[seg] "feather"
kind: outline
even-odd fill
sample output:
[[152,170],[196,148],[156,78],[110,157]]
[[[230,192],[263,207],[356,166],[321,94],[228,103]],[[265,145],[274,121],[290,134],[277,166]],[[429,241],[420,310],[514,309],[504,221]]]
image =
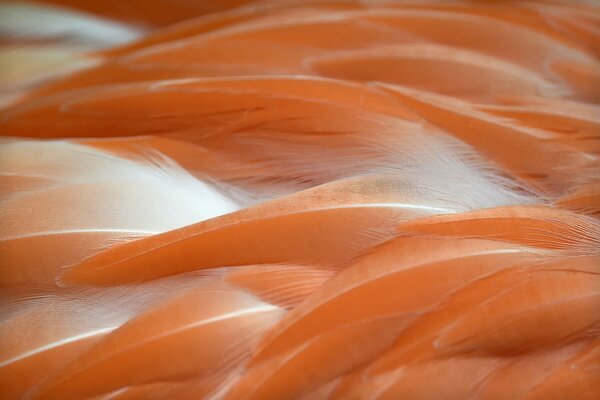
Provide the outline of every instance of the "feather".
[[[172,296],[141,314],[116,330],[85,352],[56,374],[50,377],[30,393],[29,398],[51,398],[70,399],[110,392],[127,384],[141,384],[159,381],[183,380],[199,377],[234,368],[252,345],[253,340],[265,329],[277,321],[281,314],[280,308],[256,300],[244,293],[217,287],[189,289],[178,296]],[[174,355],[180,355],[177,362],[171,362]],[[192,346],[201,340],[205,346]],[[112,376],[114,380],[106,380],[106,376]]]
[[[456,99],[388,84],[381,85],[394,93],[408,105],[424,115],[433,122],[445,128],[477,149],[483,154],[537,187],[550,193],[561,193],[568,189],[571,182],[578,179],[578,168],[593,160],[593,156],[573,150],[559,142],[548,140],[546,132],[519,127],[485,113],[477,111],[469,104]],[[515,157],[519,152],[526,152],[529,157]],[[479,133],[486,131],[485,137]],[[515,147],[520,150],[514,153]]]
[[4,394],[9,398],[20,398],[34,386],[47,377],[48,371],[59,369],[90,347],[94,343],[126,322],[152,303],[165,296],[196,285],[207,279],[203,276],[193,275],[182,278],[170,279],[143,285],[96,290],[87,288],[72,289],[59,291],[46,291],[41,294],[26,296],[21,296],[3,304],[0,345],[2,356],[0,363],[0,379]]
[[140,35],[140,31],[124,25],[89,14],[83,13],[60,7],[27,2],[3,2],[0,6],[0,23],[2,34],[19,38],[38,37],[45,39],[56,39],[70,41],[98,47],[120,44],[136,39]]
[[[332,52],[325,55],[308,58],[306,62],[320,75],[344,79],[366,81],[383,81],[461,98],[474,102],[496,102],[500,97],[517,96],[526,94],[553,97],[565,96],[568,90],[561,89],[528,70],[493,57],[485,56],[478,53],[458,50],[454,48],[424,44],[409,44],[336,52]],[[448,77],[453,75],[454,79],[449,81]]]
[[[374,318],[328,330],[277,358],[272,359],[247,371],[228,392],[225,399],[261,399],[267,396],[298,398],[330,380],[355,368],[384,350],[413,316],[402,316]],[[308,375],[305,371],[311,371]]]
[[[600,279],[587,272],[573,272],[567,275],[562,271],[543,271],[531,275],[530,281],[511,288],[465,316],[441,332],[434,345],[440,348],[461,348],[461,351],[507,353],[516,352],[528,347],[546,347],[565,339],[574,340],[587,335],[587,331],[599,322],[600,317],[595,312],[600,304]],[[543,332],[535,328],[539,326],[544,326]]]
[[[443,190],[466,194],[466,190],[457,190],[453,184],[462,179],[461,185],[481,188],[481,195],[500,196],[493,203],[509,201],[521,203],[528,200],[502,188],[516,184],[500,177],[501,173],[484,161],[468,146],[422,123],[411,112],[406,112],[388,95],[329,80],[248,78],[231,80],[197,80],[111,88],[90,98],[79,92],[70,102],[63,99],[20,107],[6,114],[5,128],[15,133],[36,131],[41,115],[46,120],[56,118],[54,128],[59,132],[44,131],[44,135],[61,136],[83,132],[94,136],[110,130],[114,135],[159,133],[179,142],[190,143],[182,149],[164,141],[147,141],[190,170],[251,189],[250,184],[260,184],[260,194],[277,188],[276,193],[288,193],[345,177],[368,174],[398,172],[413,179],[432,180],[437,176],[435,186],[452,181],[452,186]],[[281,83],[286,84],[287,90],[273,88]],[[152,117],[159,110],[166,118]],[[449,173],[448,180],[438,174]],[[199,106],[203,106],[203,113],[196,112]],[[122,146],[122,138],[114,147]]]
[[[511,261],[518,265],[535,256],[526,250],[487,241],[453,240],[443,241],[402,238],[390,241],[357,261],[325,285],[287,315],[278,330],[271,332],[264,345],[253,359],[255,363],[273,356],[327,329],[377,316],[424,312],[435,305],[438,300],[467,282],[503,268]],[[432,273],[439,277],[437,287],[420,284],[428,280]],[[433,245],[438,250],[433,253],[428,251]],[[394,287],[393,294],[387,289]],[[468,264],[470,268],[460,267]]]
[[[512,13],[492,10],[484,8],[474,12],[467,7],[445,6],[439,4],[403,6],[388,4],[370,7],[359,2],[326,7],[318,1],[316,6],[298,12],[298,6],[287,13],[285,4],[277,6],[268,3],[262,11],[267,17],[252,17],[252,9],[232,18],[238,23],[231,24],[229,19],[209,30],[202,19],[196,25],[205,29],[183,28],[157,37],[141,47],[132,46],[116,52],[118,62],[109,61],[93,72],[87,71],[58,83],[53,87],[42,89],[46,92],[85,87],[97,83],[100,77],[104,84],[131,81],[163,79],[167,76],[176,77],[253,74],[307,73],[304,63],[307,57],[330,51],[411,42],[428,42],[475,51],[521,65],[542,75],[557,76],[548,72],[548,65],[560,65],[561,61],[570,60],[591,69],[595,64],[595,60],[576,46],[570,43],[536,20],[532,23],[526,13]],[[430,23],[439,27],[435,30],[429,29]],[[249,49],[260,57],[250,57]],[[585,91],[585,87],[575,85],[578,90]],[[240,58],[232,58],[230,54],[237,54]]]
[[441,216],[409,222],[398,228],[402,231],[444,236],[491,238],[524,245],[552,249],[597,252],[600,235],[600,224],[592,218],[545,206],[517,206],[475,211],[470,213],[466,213],[457,218],[453,216]]
[[333,270],[315,268],[306,266],[282,265],[260,265],[256,266],[240,267],[235,268],[224,276],[224,281],[233,286],[245,289],[257,297],[271,304],[290,309],[295,307],[333,276]]
[[[437,189],[421,188],[417,182],[406,181],[389,174],[345,180],[321,186],[290,196],[208,221],[110,249],[75,266],[64,274],[61,280],[65,283],[84,282],[102,284],[137,281],[196,269],[233,265],[264,264],[291,261],[325,266],[345,262],[392,235],[394,225],[417,216],[454,212],[471,207],[469,203],[474,200],[462,196],[461,185],[457,180],[453,188],[456,200]],[[380,238],[367,234],[374,228],[383,234]],[[236,253],[227,252],[229,245],[238,248]],[[319,236],[305,233],[318,228]],[[200,252],[202,258],[189,262]],[[261,238],[256,237],[255,232],[261,232]],[[289,240],[293,240],[294,246],[289,246]],[[501,190],[499,194],[511,194]],[[463,181],[468,185],[474,182]]]
[[561,207],[578,211],[582,213],[598,216],[600,213],[600,183],[596,182],[591,182],[593,183],[586,184],[576,187],[569,193],[557,200],[556,204]]
[[4,297],[17,297],[56,289],[54,280],[60,275],[62,268],[77,262],[119,242],[125,242],[176,228],[232,211],[241,207],[238,203],[213,185],[198,180],[164,157],[146,161],[131,161],[88,147],[67,142],[47,142],[11,141],[0,145],[0,165],[2,178],[9,177],[20,186],[18,191],[6,191],[2,185],[0,212],[3,223],[0,229],[0,257],[10,262],[10,268],[2,269],[0,281]]
[[597,200],[599,140],[598,95],[598,6],[586,0],[515,0],[507,4],[463,0],[333,1],[209,0],[197,3],[131,0],[126,6],[109,1],[42,0],[38,3],[7,3],[0,6],[0,66],[6,72],[0,80],[0,316],[0,399],[227,399],[359,400],[364,399],[596,399],[599,388],[600,231]]

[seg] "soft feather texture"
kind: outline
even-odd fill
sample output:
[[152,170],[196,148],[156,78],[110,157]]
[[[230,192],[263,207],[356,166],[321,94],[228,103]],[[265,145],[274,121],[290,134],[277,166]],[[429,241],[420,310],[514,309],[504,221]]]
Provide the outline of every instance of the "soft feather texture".
[[[135,236],[154,234],[234,211],[240,207],[235,201],[210,184],[199,181],[167,159],[150,155],[147,161],[134,162],[69,142],[19,142],[6,143],[2,145],[3,178],[20,185],[19,190],[3,194],[2,209],[4,222],[2,240],[8,240],[23,237],[74,232],[103,232],[126,233]],[[23,225],[25,211],[29,216],[35,215],[29,218],[31,225]],[[49,213],[51,218],[36,217],[34,212]],[[33,205],[45,203],[47,208],[36,210]]]
[[81,352],[164,296],[169,296],[183,289],[196,286],[208,278],[201,276],[191,275],[184,278],[170,278],[145,285],[111,288],[100,290],[86,288],[55,290],[48,290],[31,295],[23,295],[10,299],[3,299],[2,320],[2,361],[0,365],[0,380],[5,398],[20,398],[33,386],[45,379],[49,371],[54,369],[75,357]]
[[166,157],[150,153],[138,161],[127,160],[95,149],[64,141],[44,142],[21,141],[9,139],[0,145],[0,164],[2,168],[0,175],[0,216],[3,222],[0,228],[0,258],[11,261],[11,268],[2,269],[0,280],[4,298],[28,296],[51,290],[63,267],[76,263],[118,243],[152,235],[231,212],[241,207],[242,196],[236,199],[231,195],[239,195],[240,191],[227,193],[227,187],[197,180]]
[[65,8],[24,1],[14,2],[8,2],[0,3],[0,35],[15,37],[20,40],[34,38],[40,38],[44,40],[59,40],[96,47],[103,47],[126,43],[137,38],[141,32],[129,26],[121,24],[92,15],[79,12]]
[[[276,322],[281,313],[278,307],[260,302],[248,294],[219,287],[214,288],[210,286],[191,289],[179,295],[171,295],[169,299],[146,311],[140,317],[134,318],[86,352],[63,370],[52,376],[31,394],[28,398],[53,398],[68,399],[104,393],[128,385],[134,385],[158,381],[176,381],[203,378],[214,374],[226,376],[230,370],[237,368],[243,358],[263,331]],[[173,354],[180,354],[175,363],[172,359]],[[119,365],[121,369],[117,374],[114,365]],[[194,346],[199,341],[203,342],[204,346]],[[106,380],[106,376],[112,376],[114,381]]]
[[[386,115],[394,101],[383,93],[367,91],[327,80],[300,79],[306,85],[314,85],[322,89],[302,98],[290,89],[287,93],[274,87],[271,79],[256,78],[244,80],[198,80],[162,82],[158,85],[113,86],[102,93],[74,92],[68,98],[56,97],[40,103],[31,103],[7,112],[3,123],[7,132],[22,134],[35,130],[42,120],[54,120],[55,126],[45,130],[47,135],[76,135],[79,131],[87,136],[109,131],[115,135],[161,132],[165,136],[199,147],[193,159],[178,149],[160,148],[183,165],[222,180],[226,179],[245,186],[266,181],[268,187],[260,186],[260,193],[267,193],[281,183],[283,191],[296,190],[352,176],[379,173],[396,173],[412,185],[426,188],[435,186],[457,209],[529,202],[527,196],[510,189],[517,184],[505,178],[467,145],[422,122],[413,122],[414,116],[397,105],[393,116]],[[347,105],[334,102],[338,97],[324,91],[329,88],[372,99],[368,106],[354,102]],[[157,118],[154,113],[159,109],[163,113],[169,111],[169,118]],[[204,107],[201,114],[196,111],[199,106]],[[475,190],[479,191],[476,197],[470,194]]]
[[[332,1],[260,0],[184,2],[133,2],[48,0],[34,7],[25,3],[3,5],[0,32],[27,33],[2,44],[0,54],[11,56],[14,74],[0,82],[3,107],[0,116],[0,284],[0,399],[258,399],[346,400],[447,399],[595,399],[600,391],[600,271],[598,70],[600,9],[590,1],[520,0],[499,3],[470,0]],[[88,54],[81,51],[118,43],[124,44]],[[96,17],[52,5],[71,5]]]
[[92,67],[102,61],[99,57],[91,55],[89,51],[126,43],[139,37],[144,33],[142,29],[59,6],[27,1],[3,1],[0,6],[0,107],[11,104],[36,85],[54,78]]

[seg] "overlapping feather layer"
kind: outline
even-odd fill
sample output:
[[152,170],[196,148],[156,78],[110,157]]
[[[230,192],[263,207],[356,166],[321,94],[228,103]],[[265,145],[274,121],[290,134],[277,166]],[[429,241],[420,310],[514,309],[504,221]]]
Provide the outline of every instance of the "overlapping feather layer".
[[[115,2],[54,0],[43,6],[20,3],[1,5],[11,18],[0,19],[2,64],[27,66],[0,84],[4,106],[0,114],[0,286],[0,399],[272,399],[530,399],[597,399],[600,392],[600,53],[600,9],[592,2],[553,0],[497,2],[461,1],[350,1],[132,2],[126,11]],[[91,53],[83,51],[124,42],[128,44]]]

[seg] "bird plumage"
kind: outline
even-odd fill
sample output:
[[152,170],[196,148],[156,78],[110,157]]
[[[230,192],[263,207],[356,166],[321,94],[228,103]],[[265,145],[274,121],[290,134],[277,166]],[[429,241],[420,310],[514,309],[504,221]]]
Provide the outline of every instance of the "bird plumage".
[[553,0],[492,2],[470,1],[280,1],[132,2],[125,9],[116,2],[54,0],[3,5],[16,18],[0,19],[0,65],[30,65],[0,84],[0,299],[0,399],[223,399],[227,400],[460,399],[596,399],[600,392],[600,168],[598,8],[593,2]]

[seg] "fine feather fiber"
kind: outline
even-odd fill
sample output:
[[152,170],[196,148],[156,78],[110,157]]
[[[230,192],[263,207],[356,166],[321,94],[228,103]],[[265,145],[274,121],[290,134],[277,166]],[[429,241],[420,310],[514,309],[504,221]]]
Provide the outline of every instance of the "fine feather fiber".
[[597,400],[600,389],[600,120],[599,5],[585,0],[443,1],[224,0],[182,1],[152,0],[41,0],[0,3],[0,400],[401,400]]
[[[459,211],[475,208],[530,202],[536,197],[520,185],[506,177],[468,145],[422,122],[414,122],[362,110],[355,105],[348,107],[338,106],[319,93],[312,99],[300,99],[295,95],[273,93],[269,88],[213,91],[208,85],[221,82],[190,82],[193,87],[178,87],[182,82],[165,82],[157,87],[137,86],[126,92],[127,87],[115,86],[97,98],[87,92],[73,93],[71,99],[50,98],[50,104],[29,104],[11,111],[6,116],[6,129],[23,132],[21,125],[30,129],[35,120],[28,119],[28,113],[45,112],[46,108],[56,120],[59,135],[71,134],[73,121],[82,126],[79,131],[87,129],[122,130],[108,115],[118,118],[123,126],[131,125],[135,134],[165,130],[165,135],[181,141],[194,143],[199,149],[194,161],[183,160],[180,150],[165,149],[168,155],[190,169],[198,169],[221,180],[229,178],[236,184],[249,189],[261,183],[255,196],[262,198],[271,191],[277,194],[293,192],[342,178],[381,173],[393,173],[405,178],[408,185],[437,190],[441,199],[453,204],[450,208]],[[206,108],[200,116],[184,102],[205,104]],[[160,108],[161,118],[157,117],[149,111]],[[90,103],[102,110],[89,113]],[[209,99],[224,96],[222,101],[215,104]],[[266,79],[257,78],[253,84],[257,86]],[[135,98],[136,103],[120,103]],[[332,83],[316,81],[324,86]],[[210,162],[199,159],[209,157]]]
[[[0,149],[2,153],[3,179],[13,181],[25,181],[19,190],[3,194],[1,205],[4,222],[2,240],[8,240],[22,237],[73,232],[111,232],[142,236],[170,230],[196,222],[234,211],[240,207],[236,202],[214,186],[194,178],[171,161],[163,157],[150,156],[147,160],[136,162],[83,146],[67,142],[11,142],[2,144]],[[23,224],[24,215],[35,215],[39,213],[40,217],[27,218],[32,225]],[[35,204],[47,203],[46,209],[36,209]],[[42,214],[51,216],[43,219]]]
[[[89,147],[63,141],[45,142],[17,141],[11,139],[0,144],[1,185],[0,214],[3,222],[0,228],[0,258],[11,261],[12,268],[3,269],[0,275],[4,298],[8,300],[25,296],[33,296],[55,291],[52,287],[63,268],[115,245],[184,226],[234,211],[242,206],[239,202],[240,196],[223,186],[201,181],[187,173],[171,160],[151,152],[136,161],[125,159]],[[28,252],[28,248],[36,248],[36,253]]]

